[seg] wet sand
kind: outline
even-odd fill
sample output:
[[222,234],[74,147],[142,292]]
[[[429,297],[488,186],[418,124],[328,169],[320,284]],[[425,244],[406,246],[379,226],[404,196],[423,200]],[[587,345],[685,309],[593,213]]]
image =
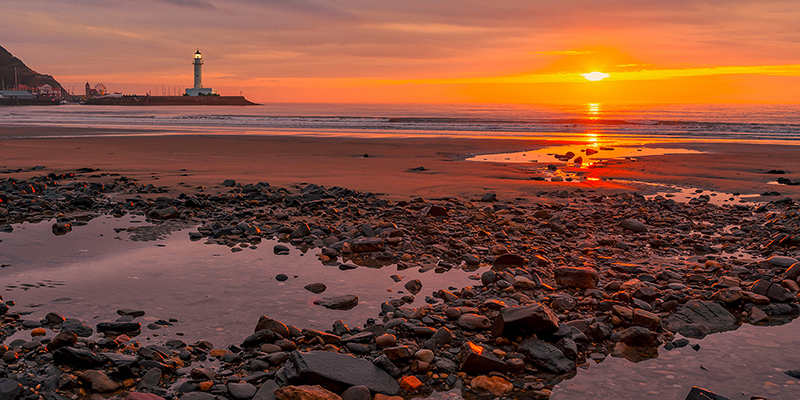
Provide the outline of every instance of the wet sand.
[[[472,155],[528,150],[557,145],[574,144],[576,153],[586,146],[584,142],[500,139],[417,138],[411,139],[246,135],[165,135],[125,137],[125,133],[138,132],[65,128],[0,127],[0,170],[27,170],[35,166],[45,166],[45,171],[66,172],[86,167],[120,174],[172,188],[178,192],[193,192],[200,186],[206,186],[205,192],[215,192],[214,186],[229,178],[242,183],[268,182],[274,186],[289,186],[304,183],[345,187],[366,192],[380,193],[391,199],[406,199],[413,195],[431,198],[446,196],[473,198],[492,191],[502,198],[531,197],[544,190],[592,190],[605,193],[635,191],[646,194],[664,189],[627,181],[658,183],[731,193],[756,194],[775,190],[783,197],[800,198],[800,186],[769,184],[779,177],[800,181],[800,165],[796,146],[730,143],[658,143],[657,147],[675,147],[699,150],[704,154],[680,154],[643,157],[636,160],[615,160],[594,168],[561,167],[566,172],[599,179],[579,182],[552,182],[531,180],[541,175],[549,161],[532,164],[509,164],[462,161]],[[41,174],[40,170],[10,174],[21,179]],[[93,134],[102,135],[119,132],[115,137],[84,137]],[[786,175],[772,175],[766,171],[785,170]],[[73,135],[67,138],[47,137]],[[413,171],[422,166],[425,171]]]

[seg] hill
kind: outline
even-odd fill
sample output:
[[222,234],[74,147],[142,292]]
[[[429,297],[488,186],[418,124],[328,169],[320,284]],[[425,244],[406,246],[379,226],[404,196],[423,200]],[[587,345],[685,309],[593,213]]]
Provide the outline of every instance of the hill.
[[14,86],[15,78],[15,67],[19,83],[32,87],[38,87],[45,84],[49,84],[54,89],[61,89],[62,93],[66,93],[60,83],[55,80],[51,75],[44,75],[37,72],[28,67],[19,59],[15,57],[0,45],[0,77],[4,81],[6,89],[10,89]]

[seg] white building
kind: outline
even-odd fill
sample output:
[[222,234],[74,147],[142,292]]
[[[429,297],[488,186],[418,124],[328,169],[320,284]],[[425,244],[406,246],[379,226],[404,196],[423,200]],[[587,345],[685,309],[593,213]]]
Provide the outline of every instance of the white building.
[[214,89],[210,88],[203,88],[202,83],[202,70],[203,60],[202,55],[198,49],[194,56],[193,62],[194,68],[194,88],[187,88],[184,93],[189,96],[212,95],[217,95],[217,93]]

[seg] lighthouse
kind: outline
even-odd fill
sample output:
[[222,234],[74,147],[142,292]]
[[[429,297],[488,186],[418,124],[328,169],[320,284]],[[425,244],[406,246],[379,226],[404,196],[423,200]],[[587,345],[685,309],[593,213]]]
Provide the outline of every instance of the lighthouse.
[[200,54],[199,49],[194,54],[193,58],[194,74],[194,84],[193,88],[187,88],[185,91],[185,95],[192,96],[210,96],[208,95],[216,96],[217,92],[211,88],[203,88],[202,81],[202,75],[203,57],[201,52]]
[[194,55],[194,63],[193,61],[194,69],[194,89],[198,89],[202,88],[202,71],[203,59],[201,54],[198,49]]

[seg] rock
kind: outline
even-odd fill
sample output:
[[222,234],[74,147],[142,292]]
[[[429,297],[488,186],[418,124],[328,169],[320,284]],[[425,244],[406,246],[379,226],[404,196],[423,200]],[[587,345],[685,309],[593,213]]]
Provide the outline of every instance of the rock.
[[281,273],[276,275],[275,279],[280,282],[284,282],[288,280],[289,279],[288,275],[284,274]]
[[342,400],[373,400],[370,392],[368,388],[359,384],[358,386],[353,386],[345,390],[341,395]]
[[362,385],[368,387],[372,392],[395,396],[399,391],[399,385],[391,376],[367,360],[359,359],[346,355],[324,351],[315,351],[304,353],[295,351],[290,354],[289,359],[284,366],[287,379],[292,384],[307,382],[322,384],[336,392],[340,392],[351,386]]
[[412,294],[415,295],[419,293],[421,291],[422,285],[421,281],[418,279],[414,279],[409,281],[403,286]]
[[570,360],[556,347],[535,337],[530,337],[522,342],[518,347],[518,351],[525,355],[529,362],[538,368],[552,373],[561,374],[565,374],[571,371],[575,368],[575,364]]
[[68,222],[58,222],[52,225],[52,233],[55,235],[64,235],[72,230],[72,224]]
[[232,179],[225,179],[222,183],[222,187],[232,187],[236,186],[236,181]]
[[383,334],[383,335],[376,337],[376,345],[380,347],[389,347],[394,346],[397,344],[397,340],[395,336],[396,335],[388,334]]
[[482,393],[490,393],[496,397],[502,397],[507,395],[513,390],[514,386],[510,381],[498,376],[490,376],[482,375],[474,378],[470,381],[470,385],[475,392]]
[[472,342],[467,342],[462,345],[459,357],[461,361],[461,371],[468,372],[484,372],[497,371],[502,372],[507,369],[506,364],[490,351],[483,347]]
[[151,393],[135,392],[130,392],[125,398],[125,400],[166,400],[162,397]]
[[520,267],[524,265],[525,259],[519,255],[511,254],[503,254],[494,259],[492,270],[500,270],[511,267]]
[[462,315],[458,318],[457,325],[465,329],[472,330],[480,330],[489,329],[492,325],[490,321],[487,317],[480,315],[472,313],[467,313]]
[[798,263],[797,259],[791,257],[781,256],[772,256],[767,260],[770,265],[778,267],[787,268],[791,267],[794,264]]
[[147,214],[148,218],[166,220],[178,218],[180,215],[180,211],[176,207],[172,206],[173,207],[168,207],[152,210]]
[[292,239],[298,238],[302,238],[310,235],[310,229],[308,225],[304,223],[301,224],[301,225],[289,234],[289,238]]
[[416,376],[410,375],[412,376],[407,376],[403,377],[400,381],[400,387],[405,391],[410,392],[414,392],[424,385]]
[[178,400],[217,400],[217,397],[209,393],[195,391],[184,394]]
[[652,330],[657,330],[660,324],[660,320],[659,316],[654,313],[640,309],[636,309],[633,313],[631,321],[632,325],[643,327]]
[[256,347],[268,342],[273,342],[281,338],[281,335],[275,332],[268,329],[262,329],[244,339],[242,346],[246,348]]
[[323,292],[327,289],[326,285],[322,283],[312,283],[305,286],[304,285],[304,289],[308,290],[310,292],[317,294],[319,294]]
[[783,276],[787,279],[792,280],[797,280],[798,277],[800,277],[800,262],[792,264],[785,272]]
[[632,231],[636,233],[643,233],[649,231],[646,225],[639,221],[634,219],[626,219],[621,221],[619,225],[623,228]]
[[611,335],[611,340],[615,342],[622,342],[630,346],[643,347],[657,347],[660,343],[658,339],[658,334],[642,326],[633,326],[615,333]]
[[278,244],[273,247],[273,250],[274,254],[283,255],[288,255],[290,251],[289,247],[288,247],[284,245]]
[[77,336],[75,333],[67,331],[61,331],[47,344],[46,349],[51,352],[63,347],[72,346],[77,342]]
[[0,378],[0,400],[16,400],[20,398],[22,393],[23,389],[22,385],[18,382],[14,380],[7,378]]
[[272,331],[278,334],[287,339],[292,337],[288,328],[285,324],[279,321],[270,318],[266,316],[260,316],[257,324],[254,330],[254,333],[264,329]]
[[53,360],[56,365],[67,365],[79,368],[89,368],[102,366],[105,362],[104,358],[94,353],[87,349],[82,349],[70,347],[62,347],[53,352]]
[[767,297],[773,301],[778,302],[789,302],[794,300],[794,296],[790,291],[783,287],[768,280],[760,279],[754,283],[751,289],[753,293],[759,294]]
[[685,400],[729,400],[728,398],[718,395],[708,390],[696,387],[692,387],[690,391]]
[[559,267],[554,270],[555,279],[557,284],[585,289],[595,288],[599,279],[597,271],[591,268],[583,267]]
[[276,389],[274,393],[278,400],[341,400],[342,398],[334,393],[318,385],[313,386],[288,386]]
[[384,243],[383,239],[377,238],[367,238],[365,239],[360,239],[355,241],[350,245],[351,251],[355,253],[368,252],[372,252],[379,251],[383,249]]
[[128,333],[140,331],[141,327],[140,323],[136,322],[107,322],[103,323],[99,323],[96,328],[98,333],[103,333],[107,332],[116,333]]
[[735,317],[718,303],[698,300],[690,300],[680,307],[672,314],[662,321],[662,327],[667,330],[673,332],[678,332],[685,336],[693,338],[702,338],[698,334],[700,333],[695,325],[703,326],[710,332],[720,332],[737,329],[738,325]]
[[441,327],[430,337],[434,342],[439,345],[451,344],[453,340],[453,336],[449,329],[445,327]]
[[257,389],[254,385],[244,382],[246,383],[228,383],[227,388],[230,395],[235,399],[240,400],[245,400],[250,399],[257,393]]
[[115,312],[119,315],[124,316],[131,316],[135,318],[140,317],[145,315],[145,311],[133,309],[126,308],[124,309],[119,309]]
[[62,324],[60,330],[62,332],[71,332],[75,333],[78,337],[88,337],[92,335],[93,331],[91,327],[79,320],[75,319],[66,319]]
[[491,192],[483,195],[480,200],[482,202],[493,202],[497,201],[497,196],[495,193],[491,193]]
[[343,296],[327,297],[315,302],[318,304],[329,309],[340,310],[348,310],[354,308],[358,303],[358,297],[355,295],[341,295]]
[[96,392],[102,393],[111,392],[120,388],[120,384],[110,379],[103,371],[94,370],[90,370],[80,374],[80,378],[85,381],[90,382],[92,389]]
[[269,379],[263,383],[252,399],[253,400],[276,400],[275,396],[274,391],[280,387],[275,380]]
[[498,337],[502,336],[511,337],[515,337],[524,334],[547,334],[557,331],[559,322],[558,319],[550,308],[538,302],[533,304],[523,306],[509,307],[502,309],[495,319],[491,328],[493,336]]
[[133,355],[124,354],[111,352],[105,352],[99,354],[104,357],[110,361],[116,366],[126,366],[131,365],[137,362],[139,358],[137,356]]
[[481,281],[484,286],[487,286],[494,283],[498,280],[498,278],[496,274],[493,270],[486,270],[481,276]]

